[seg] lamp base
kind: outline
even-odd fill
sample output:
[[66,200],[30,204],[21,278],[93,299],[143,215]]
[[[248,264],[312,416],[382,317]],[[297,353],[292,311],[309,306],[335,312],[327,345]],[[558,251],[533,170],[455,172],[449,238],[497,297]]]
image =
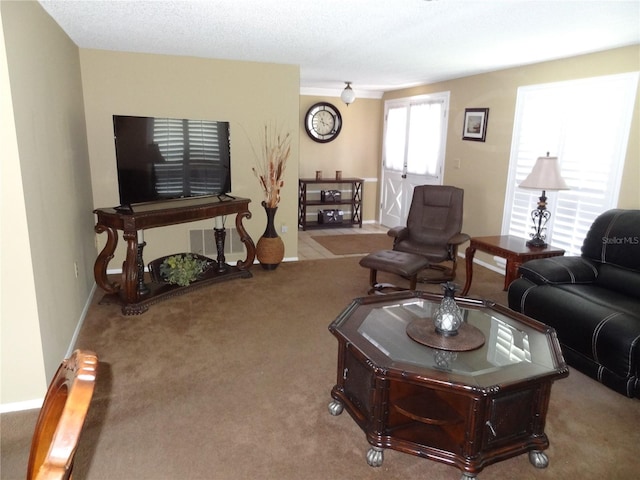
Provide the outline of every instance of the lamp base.
[[527,247],[540,248],[548,247],[545,241],[545,233],[546,225],[551,215],[549,211],[546,208],[546,201],[547,199],[545,190],[542,190],[542,194],[539,199],[537,208],[531,212],[531,217],[533,221],[533,229],[535,233],[531,235],[532,238],[526,242]]
[[528,247],[541,248],[547,247],[548,245],[542,238],[538,237],[535,237],[525,243]]

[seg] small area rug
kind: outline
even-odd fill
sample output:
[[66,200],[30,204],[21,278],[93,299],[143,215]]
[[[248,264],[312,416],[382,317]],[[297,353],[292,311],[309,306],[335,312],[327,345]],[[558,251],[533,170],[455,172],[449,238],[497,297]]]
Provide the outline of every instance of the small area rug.
[[363,254],[367,254],[378,250],[391,249],[393,245],[393,238],[385,234],[343,234],[339,235],[324,235],[312,236],[311,238],[335,255]]

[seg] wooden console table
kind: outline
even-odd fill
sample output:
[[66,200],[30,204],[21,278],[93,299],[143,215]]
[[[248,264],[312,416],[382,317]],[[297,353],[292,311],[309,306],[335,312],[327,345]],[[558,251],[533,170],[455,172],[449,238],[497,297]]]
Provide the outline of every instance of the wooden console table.
[[518,269],[521,264],[529,260],[564,255],[565,251],[551,246],[543,247],[530,247],[526,245],[526,240],[522,238],[509,235],[503,236],[471,237],[469,247],[465,250],[466,270],[466,281],[461,295],[466,296],[470,288],[473,275],[473,260],[476,250],[483,251],[506,259],[506,268],[504,286],[504,290],[507,290],[509,284],[518,277]]
[[[94,266],[94,275],[97,285],[122,304],[122,310],[125,315],[139,314],[145,312],[149,306],[163,299],[183,293],[190,289],[233,278],[252,276],[249,270],[255,258],[255,244],[242,224],[243,218],[252,218],[248,206],[250,199],[226,197],[207,197],[205,198],[183,199],[136,206],[133,210],[123,210],[116,208],[105,208],[93,210],[97,217],[95,228],[96,233],[107,233],[107,243],[96,259]],[[142,250],[146,244],[143,240],[139,243],[138,232],[152,228],[201,220],[236,213],[235,223],[240,239],[246,247],[246,258],[234,266],[226,265],[224,258],[224,228],[214,228],[218,254],[217,267],[208,272],[205,278],[185,287],[155,282],[144,284],[144,263],[142,259]],[[122,267],[121,283],[110,282],[107,277],[107,267],[113,256],[118,240],[118,230],[123,231],[123,237],[127,244],[126,257]]]

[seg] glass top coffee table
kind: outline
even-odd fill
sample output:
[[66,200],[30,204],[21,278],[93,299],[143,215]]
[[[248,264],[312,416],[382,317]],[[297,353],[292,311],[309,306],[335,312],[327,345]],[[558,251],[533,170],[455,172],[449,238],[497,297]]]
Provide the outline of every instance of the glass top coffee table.
[[474,478],[486,465],[527,452],[532,464],[539,468],[547,467],[548,459],[543,452],[549,445],[544,429],[552,382],[569,374],[554,329],[500,305],[477,300],[457,298],[466,323],[481,333],[485,340],[480,347],[459,351],[453,339],[450,348],[432,348],[407,335],[407,328],[414,323],[429,325],[442,296],[419,292],[404,292],[397,294],[356,298],[328,328],[339,341],[337,382],[331,393],[330,413],[338,416],[345,408],[365,433],[371,446],[366,455],[370,466],[382,466],[384,449],[389,448],[449,464],[462,470],[462,479]]

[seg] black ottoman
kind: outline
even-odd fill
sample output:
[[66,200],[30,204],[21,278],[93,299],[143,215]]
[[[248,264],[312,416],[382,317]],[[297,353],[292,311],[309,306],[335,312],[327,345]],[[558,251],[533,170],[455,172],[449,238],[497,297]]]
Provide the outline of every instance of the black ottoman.
[[426,258],[419,255],[403,252],[391,250],[381,250],[372,253],[362,258],[359,263],[362,266],[370,269],[370,282],[371,288],[368,293],[380,292],[384,289],[401,290],[407,290],[390,284],[379,284],[377,281],[377,270],[398,275],[409,278],[410,282],[409,290],[415,290],[417,282],[417,273],[430,265]]

